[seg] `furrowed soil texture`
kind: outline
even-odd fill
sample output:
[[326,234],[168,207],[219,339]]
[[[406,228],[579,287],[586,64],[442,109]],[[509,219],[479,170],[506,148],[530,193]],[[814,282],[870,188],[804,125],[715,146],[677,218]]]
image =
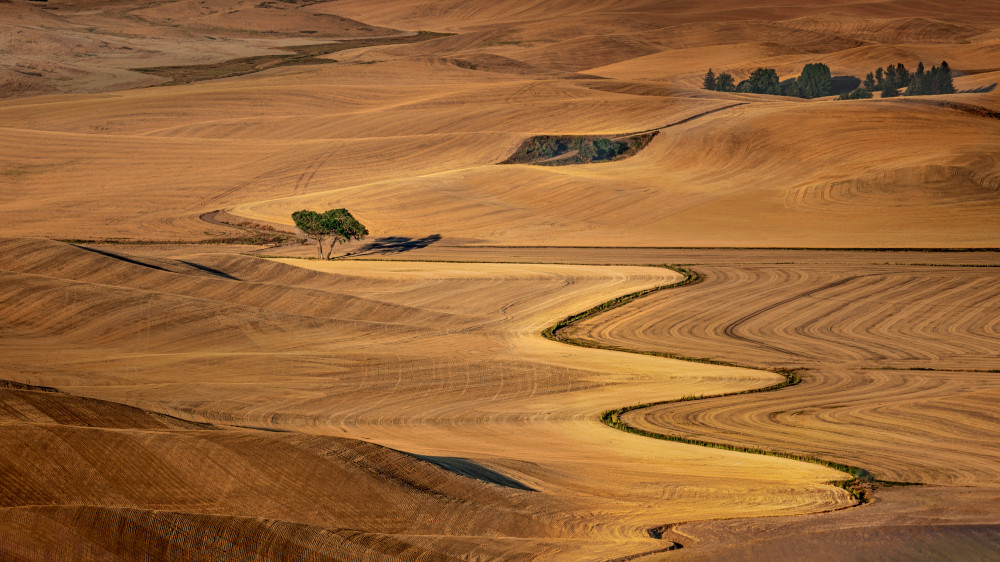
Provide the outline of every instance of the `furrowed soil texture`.
[[[1000,6],[985,0],[952,5],[905,2],[586,2],[153,0],[145,3],[0,0],[0,504],[0,558],[125,560],[802,559],[820,552],[832,559],[899,558],[992,559],[1000,548],[1000,290],[1000,91]],[[708,67],[743,79],[759,66],[791,79],[808,63],[823,62],[835,76],[860,76],[887,64],[944,61],[954,70],[955,95],[844,101],[716,92],[700,88]],[[320,261],[292,225],[291,212],[348,207],[373,236],[335,248],[335,261]],[[833,464],[866,470],[864,504],[839,484],[851,478]],[[644,436],[607,427],[601,413],[640,404],[619,420]],[[543,331],[596,306],[601,310],[564,323],[550,340]],[[751,392],[782,383],[791,369],[796,383],[770,392]]]

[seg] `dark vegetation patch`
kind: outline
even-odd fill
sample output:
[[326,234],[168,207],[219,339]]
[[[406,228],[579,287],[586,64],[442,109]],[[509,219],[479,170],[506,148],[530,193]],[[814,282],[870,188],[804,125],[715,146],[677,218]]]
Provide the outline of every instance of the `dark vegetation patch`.
[[0,379],[0,389],[21,390],[55,393],[59,393],[59,390],[53,387],[33,385],[5,379]]
[[327,0],[266,0],[255,5],[258,8],[275,8],[284,7],[281,5],[293,5],[296,7],[304,7],[325,2]]
[[659,131],[650,131],[614,137],[602,136],[573,136],[567,135],[557,136],[547,135],[535,136],[525,140],[511,156],[499,164],[532,164],[553,166],[613,161],[630,157],[645,147]]
[[829,67],[822,63],[810,63],[805,65],[799,76],[781,81],[773,68],[756,68],[748,78],[737,83],[731,73],[723,72],[718,75],[710,68],[703,78],[702,88],[715,91],[777,95],[810,99],[830,95],[839,95],[842,100],[871,98],[873,92],[880,91],[883,98],[895,97],[900,95],[913,96],[951,94],[956,92],[952,79],[952,72],[947,62],[943,60],[940,66],[933,66],[928,71],[920,61],[914,73],[910,72],[903,63],[881,67],[867,74],[864,81],[854,76],[832,76]]
[[171,79],[165,85],[187,84],[201,81],[238,76],[284,66],[334,63],[335,61],[317,57],[356,48],[398,44],[406,44],[444,37],[451,34],[420,31],[416,35],[378,38],[358,39],[329,43],[282,47],[282,49],[293,51],[293,54],[279,55],[265,55],[240,58],[209,64],[134,68],[133,70]]

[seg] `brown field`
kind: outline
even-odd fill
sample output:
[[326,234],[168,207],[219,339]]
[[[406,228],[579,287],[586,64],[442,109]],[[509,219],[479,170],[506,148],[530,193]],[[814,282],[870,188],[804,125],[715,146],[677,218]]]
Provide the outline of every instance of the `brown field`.
[[[744,2],[392,0],[100,0],[0,1],[0,490],[0,558],[19,560],[811,559],[996,559],[1000,548],[1000,95],[1000,10],[995,2]],[[810,62],[824,62],[835,75],[858,75],[897,61],[913,67],[950,62],[958,94],[847,101],[711,92],[699,88],[708,67],[744,78],[756,67],[772,67],[785,79]],[[533,135],[615,138],[653,129],[660,132],[637,154],[610,162],[564,166],[499,165]],[[292,211],[348,207],[373,235],[336,249],[350,259],[314,261],[315,247],[295,241]],[[645,433],[775,453],[753,454],[626,433],[600,423],[602,412],[649,402],[622,415],[622,422]],[[560,320],[622,296],[657,290],[569,325],[552,342],[541,333]],[[837,484],[851,477],[823,462],[868,470],[867,504]],[[779,369],[796,369],[802,382],[769,392],[749,392],[783,382]],[[702,276],[697,284],[665,289],[684,277],[664,264],[684,266]]]

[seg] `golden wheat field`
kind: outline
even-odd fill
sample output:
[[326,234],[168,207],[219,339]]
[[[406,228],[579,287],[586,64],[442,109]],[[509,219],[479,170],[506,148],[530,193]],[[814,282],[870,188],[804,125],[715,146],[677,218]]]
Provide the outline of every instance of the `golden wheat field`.
[[[566,0],[0,0],[0,558],[14,560],[999,560],[1000,546],[1000,7],[995,1],[738,1]],[[703,89],[707,69],[745,80],[758,68],[772,68],[782,81],[822,62],[838,84],[888,65],[942,65],[950,66],[955,93],[844,100]],[[347,208],[369,231],[367,238],[336,245],[327,261],[292,220],[293,211]],[[533,160],[514,157],[542,146],[560,146]],[[588,160],[598,138],[614,157]]]

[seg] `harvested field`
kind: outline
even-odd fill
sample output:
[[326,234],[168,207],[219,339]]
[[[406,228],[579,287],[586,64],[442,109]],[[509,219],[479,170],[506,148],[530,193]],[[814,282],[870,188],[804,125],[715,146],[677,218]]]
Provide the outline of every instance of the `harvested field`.
[[[50,448],[45,456],[4,469],[19,493],[5,492],[7,506],[94,505],[262,517],[333,529],[348,528],[404,536],[481,537],[473,551],[487,554],[506,549],[504,540],[520,539],[532,553],[543,547],[570,557],[582,552],[621,555],[657,546],[644,530],[664,522],[739,513],[804,513],[852,504],[844,491],[824,483],[839,478],[837,471],[782,459],[758,458],[647,440],[609,430],[596,419],[600,410],[647,395],[678,397],[697,392],[723,392],[763,385],[776,377],[770,373],[572,348],[540,338],[540,330],[562,315],[634,289],[676,281],[677,274],[661,268],[393,262],[268,262],[248,257],[208,255],[177,260],[95,252],[61,243],[19,239],[4,242],[3,353],[8,359],[1,377],[59,388],[90,400],[19,389],[8,391],[8,411],[25,411],[23,404],[60,403],[65,410],[106,408],[107,414],[71,414],[90,423],[20,414],[9,421],[6,459],[25,458],[39,439],[98,444],[110,456],[100,464],[69,449]],[[329,473],[328,493],[341,494],[336,475],[357,463],[336,452],[338,468],[317,466],[314,452],[373,446],[363,440],[424,457],[464,459],[520,484],[516,487],[488,485],[406,457],[367,469],[374,481],[352,487],[359,496],[327,501],[310,494],[315,478],[300,483],[301,509],[282,480],[301,474]],[[497,518],[496,505],[509,505],[511,521],[476,522],[471,505],[461,509],[463,523],[452,522],[436,484],[414,484],[412,508],[435,517],[427,519],[398,511],[397,480],[414,478],[412,465],[452,482],[467,494],[495,494],[481,499],[484,517]],[[189,429],[123,420],[117,402],[214,425]],[[200,470],[197,487],[162,498],[149,467],[179,465],[168,470],[177,486],[192,479],[183,470]],[[744,493],[782,499],[787,507],[738,503]],[[83,483],[36,495],[53,470],[60,481]],[[269,498],[248,496],[261,486],[283,494],[280,508]],[[39,353],[58,347],[43,372],[32,367]],[[272,454],[284,460],[285,476],[265,472]],[[365,493],[386,510],[355,511]],[[231,490],[231,473],[238,468],[245,492]],[[98,493],[85,484],[100,476],[107,481]],[[581,544],[581,521],[596,520]],[[208,458],[226,474],[213,475],[203,464]],[[342,505],[313,513],[313,505]],[[145,458],[126,451],[147,450]],[[604,492],[627,482],[616,494]],[[662,499],[649,505],[649,493]]]
[[[662,293],[579,324],[565,331],[568,337],[589,339],[630,348],[736,361],[740,363],[805,369],[802,384],[771,394],[721,398],[701,403],[670,404],[627,413],[624,421],[643,428],[711,440],[738,432],[740,444],[762,444],[777,450],[803,452],[820,441],[826,457],[868,468],[885,480],[961,485],[993,485],[1000,461],[990,404],[997,400],[1000,357],[1000,290],[991,269],[895,267],[854,269],[841,267],[801,266],[701,267],[706,279],[697,286]],[[915,447],[923,451],[918,457],[911,454]]]
[[762,366],[810,367],[814,366],[951,369],[995,369],[1000,351],[994,344],[1000,333],[1000,288],[994,268],[947,268],[863,265],[854,267],[794,264],[729,267],[697,267],[707,279],[698,286],[656,296],[601,317],[599,324],[580,324],[568,335],[614,341],[633,349],[666,350],[689,356],[714,356]]
[[[878,479],[934,485],[976,490],[988,498],[997,484],[1000,461],[997,401],[1000,397],[1000,326],[1000,295],[992,269],[958,268],[812,266],[798,265],[699,267],[706,279],[697,285],[659,293],[565,329],[564,336],[608,345],[760,365],[798,368],[802,383],[778,391],[656,405],[622,414],[622,421],[641,430],[693,439],[809,456],[866,468]],[[956,536],[948,540],[981,556],[998,538],[994,509],[987,509],[976,522],[995,526],[951,530]],[[927,540],[928,524],[953,524],[944,516],[936,522],[895,515],[897,525],[917,542]],[[865,536],[853,531],[839,536],[896,550],[902,547],[877,535]],[[787,547],[770,546],[744,551],[746,556],[776,555]],[[895,493],[922,498],[923,487]],[[836,531],[807,540],[835,541]],[[961,502],[941,499],[950,492],[939,490],[933,501]],[[786,555],[806,546],[794,540]],[[973,495],[966,500],[971,508],[981,501]]]
[[[991,559],[998,548],[1000,311],[1000,157],[1000,9],[990,0],[951,5],[907,2],[748,2],[393,0],[49,0],[0,0],[0,469],[0,559],[382,560],[672,559],[933,558]],[[891,63],[936,65],[950,63],[957,94],[843,101],[703,90],[708,67],[744,80],[759,66],[791,79],[808,63],[825,63],[834,77],[857,76]],[[299,241],[291,212],[347,208],[370,230],[370,238],[336,246],[335,261],[312,260],[316,247]],[[761,455],[645,437],[603,425],[602,413],[639,404],[621,419],[647,433],[776,453]],[[556,334],[573,345],[542,337],[557,321],[604,306]],[[799,383],[766,393],[748,393],[784,382],[781,368],[795,368]],[[875,478],[853,483],[829,462]],[[682,270],[699,273],[701,282],[676,288]]]

